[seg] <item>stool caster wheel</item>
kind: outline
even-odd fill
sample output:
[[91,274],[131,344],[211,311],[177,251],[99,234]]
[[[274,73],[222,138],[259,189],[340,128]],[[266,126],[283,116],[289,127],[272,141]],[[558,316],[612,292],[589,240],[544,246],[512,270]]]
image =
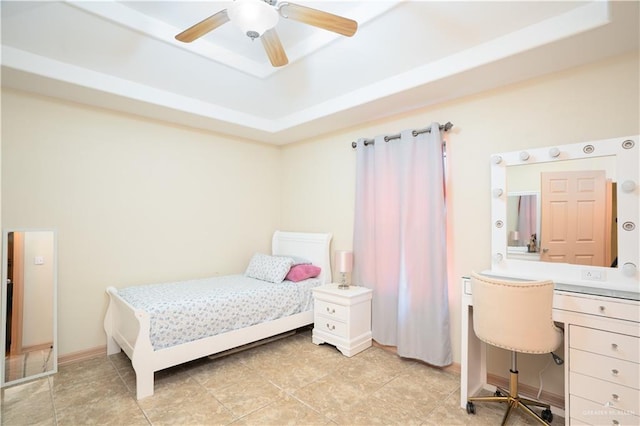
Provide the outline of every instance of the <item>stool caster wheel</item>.
[[501,397],[504,395],[499,391],[501,390],[497,390],[494,392],[494,396],[497,397]]
[[466,410],[468,414],[476,414],[475,406],[473,402],[467,402],[466,406]]
[[549,423],[551,423],[553,419],[553,415],[550,409],[544,409],[541,413],[541,418]]

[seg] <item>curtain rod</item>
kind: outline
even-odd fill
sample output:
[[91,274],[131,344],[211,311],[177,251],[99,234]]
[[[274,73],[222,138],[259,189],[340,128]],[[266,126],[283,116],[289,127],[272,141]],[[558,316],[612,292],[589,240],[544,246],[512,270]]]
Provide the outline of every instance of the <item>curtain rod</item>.
[[[412,134],[415,138],[418,134],[426,133],[430,133],[432,127],[428,127],[423,129],[417,129],[412,131]],[[453,126],[452,122],[447,122],[446,124],[438,126],[441,131],[443,130],[446,132],[450,130]],[[384,137],[385,142],[388,142],[393,139],[397,139],[401,138],[401,134],[399,132],[398,134],[390,135]],[[364,139],[364,146],[372,145],[375,143],[374,139]],[[357,146],[357,142],[353,141],[351,145],[354,150]]]

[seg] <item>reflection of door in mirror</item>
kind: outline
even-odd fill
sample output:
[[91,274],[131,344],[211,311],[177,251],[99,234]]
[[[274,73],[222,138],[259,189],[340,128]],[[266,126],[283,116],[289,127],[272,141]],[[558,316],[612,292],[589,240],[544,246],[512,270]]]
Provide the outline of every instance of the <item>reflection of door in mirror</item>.
[[[616,218],[617,209],[615,184],[617,175],[615,156],[604,156],[600,157],[574,159],[509,166],[506,175],[508,192],[506,217],[507,221],[507,231],[515,231],[517,224],[517,216],[509,212],[512,195],[520,195],[526,193],[541,193],[541,173],[564,172],[575,172],[597,170],[605,170],[606,194],[605,201],[612,204],[605,211],[605,218],[601,225],[608,224],[612,225],[605,231],[604,246],[604,258],[596,265],[617,267],[616,262],[618,248]],[[544,209],[540,205],[538,218],[539,222],[537,235],[538,247],[537,253],[531,253],[526,246],[527,240],[531,235],[525,236],[518,232],[521,247],[514,247],[510,238],[513,234],[507,233],[506,238],[508,242],[507,257],[511,259],[541,261],[575,264],[587,264],[591,265],[590,254],[579,253],[575,256],[567,256],[555,253],[553,259],[549,253],[550,247],[548,243],[550,237],[546,235],[546,231],[541,225],[545,220],[548,208]],[[581,206],[574,221],[582,221],[583,213],[589,215],[588,202]],[[555,239],[569,225],[557,225]],[[581,238],[592,238],[583,228]],[[538,194],[538,203],[543,202]]]
[[550,172],[541,173],[542,222],[541,227],[541,261],[610,267],[614,262],[614,251],[617,246],[615,231],[615,216],[613,197],[613,183],[606,179],[606,173],[602,170],[592,170],[588,171]]
[[54,340],[55,292],[55,250],[54,233],[50,231],[14,231],[5,233],[4,257],[5,263],[3,278],[6,284],[3,311],[6,315],[3,340],[5,359],[2,384],[25,380],[31,377],[37,377],[54,372],[57,368],[55,360]]

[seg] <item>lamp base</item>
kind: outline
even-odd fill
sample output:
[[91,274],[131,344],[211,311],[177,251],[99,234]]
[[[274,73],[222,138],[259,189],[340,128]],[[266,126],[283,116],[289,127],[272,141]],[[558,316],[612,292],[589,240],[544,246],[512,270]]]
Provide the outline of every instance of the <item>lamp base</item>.
[[349,288],[349,284],[347,284],[346,277],[346,273],[342,272],[341,275],[342,276],[341,283],[338,285],[338,289],[347,289]]

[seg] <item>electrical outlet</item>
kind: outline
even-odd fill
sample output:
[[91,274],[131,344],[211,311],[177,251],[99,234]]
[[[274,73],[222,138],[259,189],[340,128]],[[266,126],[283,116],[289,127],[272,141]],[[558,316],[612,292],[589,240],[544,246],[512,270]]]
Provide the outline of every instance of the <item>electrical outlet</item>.
[[605,273],[603,270],[595,269],[582,269],[581,274],[582,280],[591,281],[605,281]]
[[44,265],[44,257],[42,256],[35,256],[34,259],[34,264],[37,265]]

